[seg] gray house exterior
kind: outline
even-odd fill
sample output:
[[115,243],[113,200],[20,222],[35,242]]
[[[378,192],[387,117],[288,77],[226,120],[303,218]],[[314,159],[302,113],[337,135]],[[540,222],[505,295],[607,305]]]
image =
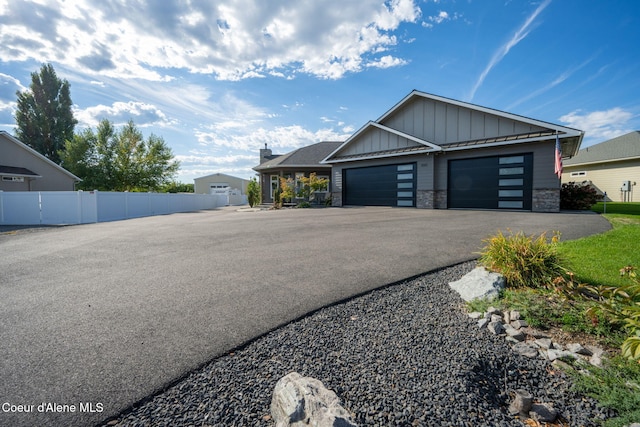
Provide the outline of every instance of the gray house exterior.
[[634,193],[637,184],[640,180],[640,131],[634,131],[620,136],[580,150],[575,157],[564,162],[562,182],[587,182],[598,190],[600,194],[607,194],[606,201],[625,202],[634,202],[640,201],[640,197]]
[[[301,176],[308,177],[311,173],[315,173],[320,178],[326,178],[330,180],[332,165],[320,162],[340,146],[343,142],[325,141],[300,148],[289,153],[280,155],[271,153],[273,152],[265,144],[265,148],[260,150],[260,164],[252,169],[260,174],[260,184],[262,191],[262,201],[265,203],[272,203],[274,194],[280,185],[279,178],[291,178],[297,187]],[[328,192],[329,188],[327,188],[327,192],[318,192],[317,197],[324,198]]]
[[23,143],[5,131],[0,131],[0,191],[74,191],[76,182],[80,182],[79,178]]
[[321,162],[332,166],[332,201],[334,206],[357,205],[372,205],[443,209],[450,208],[527,210],[541,212],[559,212],[561,183],[554,171],[556,138],[560,141],[563,159],[577,154],[583,137],[582,131],[414,90],[378,119],[366,124]]

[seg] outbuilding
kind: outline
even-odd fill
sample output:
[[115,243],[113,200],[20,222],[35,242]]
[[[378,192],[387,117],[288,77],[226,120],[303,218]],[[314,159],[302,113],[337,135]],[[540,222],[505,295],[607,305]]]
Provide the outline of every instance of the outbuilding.
[[585,132],[571,128],[414,90],[375,121],[368,122],[321,162],[332,166],[331,192],[333,206],[360,205],[390,206],[445,209],[452,208],[524,210],[542,212],[558,212],[560,204],[560,181],[556,166],[556,153],[564,159],[576,155]]

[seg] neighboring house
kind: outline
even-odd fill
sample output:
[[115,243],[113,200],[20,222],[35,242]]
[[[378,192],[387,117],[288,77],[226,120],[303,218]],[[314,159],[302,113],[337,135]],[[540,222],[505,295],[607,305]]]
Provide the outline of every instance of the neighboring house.
[[640,196],[636,194],[634,199],[634,190],[636,185],[640,180],[640,131],[635,131],[580,150],[576,156],[564,162],[564,166],[562,178],[562,182],[588,182],[602,194],[607,193],[607,201],[628,202],[635,201],[640,202]]
[[227,191],[231,191],[235,190],[242,195],[246,195],[247,186],[249,182],[248,180],[220,173],[216,173],[207,176],[199,177],[194,179],[194,193],[199,194],[213,194],[218,193],[223,190]]
[[357,205],[401,206],[423,208],[509,209],[544,212],[558,212],[560,203],[560,180],[554,171],[556,134],[560,141],[563,157],[569,158],[577,153],[583,137],[582,131],[418,91],[413,91],[379,118],[366,124],[324,159],[322,163],[332,166],[332,201],[334,206]]
[[[317,177],[330,179],[331,173],[331,165],[320,162],[340,146],[342,142],[326,141],[303,147],[283,155],[274,155],[265,143],[265,148],[260,150],[260,164],[252,169],[260,174],[260,184],[262,191],[262,202],[271,204],[275,193],[280,186],[280,178],[291,178],[296,189],[301,188],[300,177],[306,177],[315,172]],[[329,190],[329,185],[325,191],[319,191],[316,195],[319,200],[325,197]]]
[[76,183],[82,180],[4,131],[0,131],[0,191],[74,191]]

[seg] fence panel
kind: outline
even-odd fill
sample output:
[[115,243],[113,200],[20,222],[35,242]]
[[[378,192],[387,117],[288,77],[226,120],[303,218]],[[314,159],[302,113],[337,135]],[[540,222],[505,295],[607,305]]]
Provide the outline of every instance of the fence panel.
[[140,193],[126,193],[93,191],[87,192],[80,191],[76,192],[0,192],[0,224],[13,225],[57,224],[73,224],[112,221],[148,216],[211,209],[227,204],[226,198],[221,198],[214,195],[200,194]]
[[40,224],[40,194],[36,192],[0,192],[0,224],[28,224]]
[[41,224],[77,224],[81,222],[81,209],[80,198],[77,192],[67,191],[61,191],[55,192],[41,192],[40,196]]

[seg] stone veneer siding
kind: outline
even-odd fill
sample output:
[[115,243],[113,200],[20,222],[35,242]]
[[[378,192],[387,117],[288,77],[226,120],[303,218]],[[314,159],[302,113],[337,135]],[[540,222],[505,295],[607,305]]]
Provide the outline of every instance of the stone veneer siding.
[[342,207],[342,193],[340,192],[332,192],[331,194],[332,200],[332,204],[331,202],[332,207]]
[[416,195],[416,207],[424,209],[447,209],[447,190],[417,190]]
[[532,212],[559,212],[560,208],[560,189],[547,189],[533,189],[532,194]]

